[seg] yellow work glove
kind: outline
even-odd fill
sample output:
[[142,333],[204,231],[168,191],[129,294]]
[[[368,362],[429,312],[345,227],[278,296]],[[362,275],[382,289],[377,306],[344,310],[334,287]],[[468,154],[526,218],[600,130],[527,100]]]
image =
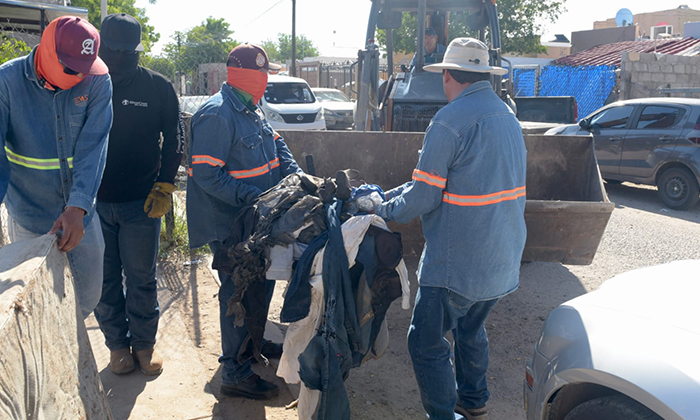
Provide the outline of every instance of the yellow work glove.
[[152,218],[160,218],[168,212],[171,206],[172,198],[171,199],[172,194],[177,188],[174,184],[162,182],[156,182],[153,187],[146,200],[144,206],[144,212],[148,213],[148,216]]

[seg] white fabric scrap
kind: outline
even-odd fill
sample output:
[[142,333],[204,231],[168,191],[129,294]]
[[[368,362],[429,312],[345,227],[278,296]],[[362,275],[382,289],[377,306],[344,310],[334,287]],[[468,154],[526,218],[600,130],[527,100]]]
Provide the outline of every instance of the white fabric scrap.
[[[277,376],[282,378],[288,383],[301,383],[297,412],[299,420],[311,420],[320,398],[320,391],[306,388],[299,376],[300,365],[298,359],[320,327],[325,309],[323,281],[322,276],[323,258],[325,251],[325,247],[316,254],[312,264],[309,281],[311,286],[311,302],[309,312],[306,318],[290,324],[286,333],[283,346],[284,350],[277,369]],[[349,266],[353,267],[361,243],[367,231],[371,225],[390,231],[384,220],[376,214],[350,217],[341,227],[345,249],[348,259]],[[402,285],[402,309],[410,309],[410,286],[407,268],[402,258],[396,269]],[[375,346],[375,351],[382,355],[388,345],[388,340]],[[383,327],[387,326],[385,321]]]

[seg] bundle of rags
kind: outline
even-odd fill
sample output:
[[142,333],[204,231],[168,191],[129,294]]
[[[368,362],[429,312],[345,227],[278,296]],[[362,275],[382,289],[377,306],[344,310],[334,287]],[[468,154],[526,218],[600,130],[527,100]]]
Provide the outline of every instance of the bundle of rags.
[[329,178],[321,178],[299,173],[289,175],[273,188],[260,195],[255,203],[242,209],[237,218],[232,232],[214,256],[212,268],[229,274],[234,281],[235,293],[228,300],[227,316],[234,315],[234,325],[247,327],[249,335],[237,355],[240,364],[252,358],[266,366],[270,363],[261,351],[269,304],[266,298],[266,275],[270,262],[270,248],[276,245],[289,245],[295,242],[309,244],[326,229],[324,205],[334,199],[335,195],[349,196],[351,188],[349,182],[354,173],[343,172],[341,179],[337,182]]

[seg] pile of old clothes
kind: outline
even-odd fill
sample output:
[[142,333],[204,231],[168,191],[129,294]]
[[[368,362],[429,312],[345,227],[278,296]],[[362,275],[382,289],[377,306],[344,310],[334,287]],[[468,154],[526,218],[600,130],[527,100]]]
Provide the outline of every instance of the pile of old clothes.
[[292,174],[275,187],[262,195],[255,204],[241,212],[234,231],[215,256],[213,267],[230,273],[236,285],[236,293],[228,301],[229,311],[240,325],[245,321],[251,337],[239,354],[239,361],[252,357],[263,363],[268,363],[261,352],[267,309],[265,287],[266,279],[289,280],[280,319],[290,324],[284,340],[284,351],[276,374],[290,383],[302,382],[298,406],[299,419],[311,419],[316,410],[318,419],[350,419],[349,400],[343,383],[351,369],[357,367],[366,359],[381,357],[388,345],[388,332],[385,316],[390,303],[402,296],[402,307],[408,310],[410,292],[406,267],[403,261],[400,235],[389,230],[382,218],[371,214],[363,214],[356,202],[356,198],[374,199],[382,191],[376,187],[351,187],[356,171],[342,171],[333,179],[318,178],[302,174]]

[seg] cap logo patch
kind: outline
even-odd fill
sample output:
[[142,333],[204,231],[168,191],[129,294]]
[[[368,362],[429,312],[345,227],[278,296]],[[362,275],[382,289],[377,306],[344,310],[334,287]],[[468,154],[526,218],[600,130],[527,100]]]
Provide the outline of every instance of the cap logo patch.
[[263,53],[258,53],[256,59],[256,65],[259,67],[263,67],[265,64],[265,57],[261,54]]
[[83,41],[81,54],[88,55],[94,55],[94,40],[89,38]]

